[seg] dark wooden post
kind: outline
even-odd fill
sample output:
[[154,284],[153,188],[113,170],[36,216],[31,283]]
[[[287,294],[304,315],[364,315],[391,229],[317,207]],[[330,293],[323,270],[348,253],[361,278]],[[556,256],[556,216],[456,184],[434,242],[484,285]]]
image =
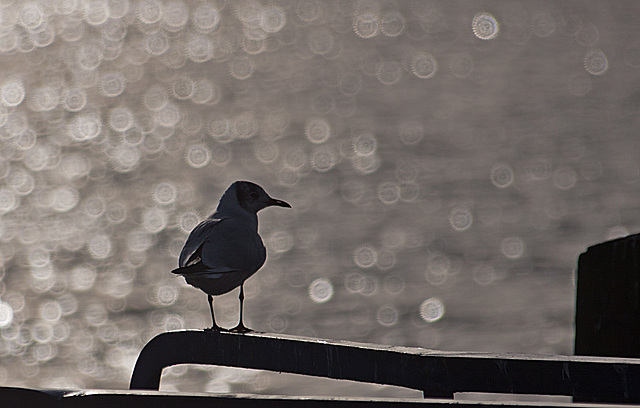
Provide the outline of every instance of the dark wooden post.
[[579,257],[577,275],[577,290],[575,328],[575,355],[626,357],[640,357],[640,296],[639,292],[640,276],[640,233],[602,243],[591,247]]

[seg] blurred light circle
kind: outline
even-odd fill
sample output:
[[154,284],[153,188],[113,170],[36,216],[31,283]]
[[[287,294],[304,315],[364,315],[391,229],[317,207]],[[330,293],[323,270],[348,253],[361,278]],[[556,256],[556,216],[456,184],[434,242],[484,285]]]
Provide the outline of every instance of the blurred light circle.
[[103,94],[108,97],[115,97],[120,95],[125,89],[126,82],[124,76],[118,72],[108,73],[102,76],[101,81],[100,87]]
[[157,299],[160,304],[164,306],[168,306],[174,304],[178,298],[178,292],[173,286],[167,285],[161,285],[157,288],[156,295]]
[[25,151],[33,148],[36,144],[37,136],[34,130],[30,129],[26,129],[23,133],[17,136],[13,140],[14,144],[19,150],[23,150]]
[[195,168],[201,168],[209,164],[211,157],[211,153],[209,149],[206,145],[200,144],[196,144],[188,148],[186,154],[185,159],[188,165]]
[[272,5],[263,8],[260,15],[260,28],[268,33],[274,33],[278,32],[283,29],[286,24],[286,15],[283,9],[277,6]]
[[400,80],[402,76],[402,68],[399,62],[393,61],[388,61],[386,62],[382,62],[377,65],[376,77],[381,83],[385,85],[390,86],[397,84]]
[[281,253],[288,252],[293,247],[294,243],[293,237],[289,231],[283,230],[278,231],[274,231],[269,238],[269,248],[277,253]]
[[187,6],[181,1],[171,1],[165,4],[164,11],[163,21],[165,26],[168,30],[173,32],[181,30],[187,23],[189,18],[189,10]]
[[473,269],[473,278],[476,283],[482,286],[490,285],[495,281],[496,277],[496,271],[492,266],[487,264],[482,264],[484,265],[480,265]]
[[220,145],[215,145],[211,150],[211,163],[217,166],[222,167],[227,165],[231,161],[232,157],[232,150],[228,146]]
[[248,139],[254,136],[258,129],[258,125],[255,116],[250,112],[244,112],[234,117],[231,123],[231,130],[233,138],[240,139]]
[[33,106],[34,110],[39,111],[50,111],[54,109],[58,105],[60,101],[60,97],[55,89],[48,86],[44,86],[39,88],[35,89],[32,95]]
[[163,230],[167,227],[168,219],[166,212],[161,209],[157,208],[151,208],[143,211],[143,227],[147,230],[152,233],[158,233]]
[[15,80],[8,80],[3,83],[0,87],[0,98],[2,99],[2,103],[7,106],[12,107],[19,105],[24,99],[25,95],[25,90],[23,85],[21,81]]
[[16,32],[12,30],[4,33],[0,34],[0,52],[7,53],[13,50],[17,47],[17,37]]
[[124,132],[128,130],[133,126],[134,122],[134,116],[132,111],[127,107],[117,107],[112,110],[109,117],[109,126],[114,130],[118,132]]
[[387,270],[395,266],[396,262],[396,258],[395,253],[386,248],[378,251],[376,262],[377,265],[380,269]]
[[7,121],[5,122],[4,129],[6,133],[13,137],[16,137],[27,131],[28,121],[26,117],[22,112],[16,112],[10,113],[7,117]]
[[427,262],[426,277],[427,281],[433,285],[441,285],[445,283],[450,271],[451,267],[451,260],[445,255],[437,252],[429,255]]
[[110,150],[109,155],[115,171],[122,173],[126,173],[131,171],[137,167],[141,158],[141,152],[135,147],[126,145],[123,143]]
[[573,74],[569,76],[567,83],[568,90],[572,95],[580,97],[587,95],[591,91],[592,87],[592,81],[590,77],[585,73],[579,72]]
[[307,139],[313,143],[318,144],[326,142],[331,135],[331,127],[329,123],[326,119],[322,118],[314,118],[307,121],[305,128],[305,134]]
[[27,195],[31,193],[35,187],[35,180],[33,176],[27,171],[21,168],[11,167],[6,178],[6,184],[10,187],[19,195]]
[[247,57],[237,57],[229,62],[229,67],[230,75],[237,79],[241,80],[245,80],[251,77],[253,73],[254,67],[253,63],[251,59]]
[[33,42],[32,37],[30,32],[26,30],[22,30],[17,32],[17,45],[16,47],[18,52],[25,54],[32,52],[35,48],[35,44]]
[[230,120],[224,117],[214,117],[208,122],[207,129],[207,133],[213,138],[220,143],[228,143],[233,140],[233,136],[231,130],[231,124]]
[[391,37],[396,37],[400,35],[404,32],[405,28],[406,22],[402,14],[395,10],[391,10],[383,13],[380,19],[380,29],[384,35]]
[[605,54],[600,50],[596,49],[592,49],[587,52],[584,58],[584,62],[585,70],[589,73],[597,76],[605,74],[608,69],[608,60]]
[[513,183],[514,177],[513,169],[509,165],[502,163],[498,163],[493,166],[490,173],[490,177],[491,181],[496,187],[500,188],[504,188],[508,187]]
[[208,61],[213,58],[214,49],[212,41],[207,37],[200,35],[192,35],[187,42],[187,55],[190,60],[197,63],[202,63]]
[[89,239],[88,244],[88,249],[91,256],[95,259],[104,259],[108,258],[111,254],[112,250],[112,243],[110,237],[103,234],[99,234]]
[[87,71],[91,71],[96,69],[101,63],[103,57],[101,48],[97,45],[89,42],[90,43],[84,43],[77,49],[76,56],[76,62],[78,67],[83,70]]
[[271,142],[267,142],[261,141],[253,144],[254,150],[254,154],[257,159],[262,163],[267,164],[274,163],[279,155],[279,149],[278,144]]
[[82,110],[86,106],[87,100],[87,96],[84,90],[77,88],[73,87],[65,90],[62,95],[62,101],[63,107],[67,110],[71,112],[76,112]]
[[169,48],[170,44],[168,35],[163,31],[154,31],[156,32],[147,33],[144,38],[143,42],[145,51],[154,56],[158,56],[164,54]]
[[153,192],[153,198],[155,202],[162,205],[166,205],[174,203],[176,201],[178,193],[177,187],[171,182],[166,181],[158,184],[155,188]]
[[97,218],[102,216],[106,210],[106,206],[104,198],[98,195],[94,196],[91,196],[85,199],[82,206],[84,213],[93,218]]
[[17,208],[19,204],[19,200],[14,191],[7,188],[0,188],[0,213],[6,213],[11,211]]
[[162,18],[163,14],[162,5],[159,1],[155,0],[139,0],[137,10],[137,16],[139,20],[143,23],[148,24],[153,24],[157,22]]
[[366,268],[370,268],[376,264],[378,254],[376,250],[371,246],[367,244],[364,244],[355,249],[353,253],[353,258],[354,262],[358,267],[366,269]]
[[428,79],[434,77],[438,69],[438,65],[436,60],[431,54],[423,52],[417,52],[412,55],[409,62],[410,68],[412,73],[417,77],[421,79]]
[[190,99],[193,97],[195,90],[195,85],[194,81],[190,78],[186,76],[181,75],[176,77],[172,82],[172,93],[175,98],[181,100],[185,100]]
[[143,98],[143,102],[145,106],[148,110],[154,111],[158,111],[165,107],[169,100],[168,95],[165,89],[160,85],[153,85],[144,93]]
[[359,155],[355,155],[352,159],[352,164],[355,170],[362,174],[371,174],[375,172],[379,169],[381,163],[379,157],[375,154],[365,156]]
[[377,312],[376,317],[379,324],[386,327],[390,327],[396,325],[398,322],[399,315],[398,310],[394,307],[389,305],[385,305],[380,307]]
[[40,316],[45,320],[51,322],[56,322],[60,320],[62,316],[62,309],[59,303],[55,300],[51,300],[43,303],[40,307]]
[[357,12],[354,18],[353,23],[353,27],[354,31],[359,37],[364,38],[371,38],[376,36],[379,32],[379,28],[378,17],[375,13],[371,12]]
[[517,259],[523,256],[525,251],[525,245],[523,241],[520,237],[507,237],[502,240],[501,245],[501,250],[504,256],[510,259]]
[[284,163],[287,168],[297,171],[303,169],[308,162],[308,158],[303,148],[299,146],[292,146],[284,155]]
[[112,18],[105,24],[101,28],[103,37],[107,40],[117,43],[125,38],[127,34],[127,26],[125,22],[119,19]]
[[326,172],[332,169],[335,165],[337,161],[337,154],[331,149],[325,146],[322,146],[315,149],[314,150],[311,155],[311,165],[313,169],[321,173]]
[[179,108],[176,104],[169,102],[157,112],[154,117],[157,123],[161,126],[171,128],[176,126],[179,122],[181,118],[181,112]]
[[449,222],[452,228],[457,231],[464,231],[470,228],[473,222],[473,217],[470,210],[465,207],[457,207],[452,209],[449,215]]
[[35,3],[27,3],[20,8],[18,15],[18,23],[23,27],[29,30],[36,31],[45,21],[45,13],[39,5]]
[[377,190],[378,199],[384,204],[389,205],[394,204],[398,202],[400,198],[400,187],[398,183],[392,182],[383,182],[378,185]]
[[415,121],[403,121],[399,126],[399,136],[401,140],[404,144],[411,145],[415,145],[419,143],[424,137],[424,128],[421,122]]
[[84,12],[85,20],[89,25],[95,26],[100,25],[106,22],[109,17],[109,6],[106,0],[92,0],[85,4],[85,8]]
[[245,28],[241,46],[243,51],[248,54],[253,55],[257,55],[265,51],[267,46],[265,37],[265,33],[259,29],[247,29]]
[[318,278],[312,282],[309,286],[309,295],[312,301],[316,303],[324,303],[328,301],[332,298],[334,291],[333,286],[329,279],[323,278]]
[[377,147],[377,141],[374,135],[370,133],[361,133],[353,139],[353,149],[357,156],[369,156],[373,155],[376,151]]
[[577,181],[577,174],[572,168],[568,167],[562,167],[553,172],[553,181],[555,186],[560,189],[565,190],[572,189],[575,185]]
[[198,224],[200,222],[200,218],[197,213],[191,211],[180,214],[178,218],[178,225],[181,230],[186,233],[190,233]]
[[556,29],[556,23],[551,13],[547,10],[541,10],[534,13],[531,17],[531,30],[533,34],[539,37],[547,37],[555,33]]
[[400,184],[400,197],[401,201],[406,202],[413,202],[417,200],[419,196],[420,191],[417,183],[412,181]]
[[116,202],[112,201],[107,204],[106,212],[106,216],[108,221],[114,224],[118,224],[122,222],[126,219],[127,213],[125,205],[121,203],[116,201]]
[[7,302],[0,301],[0,328],[6,327],[10,325],[12,323],[14,315],[14,312],[10,304],[6,303]]
[[474,16],[472,23],[472,28],[474,33],[479,39],[486,40],[490,40],[496,38],[499,32],[499,26],[498,22],[495,17],[488,13],[479,13]]
[[57,212],[67,212],[74,208],[77,204],[79,200],[79,194],[75,188],[68,186],[64,186],[58,188],[53,191],[53,196],[52,209]]
[[29,251],[28,256],[28,261],[30,266],[37,268],[41,268],[46,266],[50,264],[51,258],[51,251],[43,246],[37,246]]
[[425,321],[429,323],[435,322],[439,320],[444,316],[445,310],[444,305],[440,299],[434,297],[426,300],[420,305],[419,312],[421,318]]
[[362,89],[362,80],[359,74],[352,72],[344,72],[340,77],[338,84],[339,89],[344,95],[349,96],[353,96],[359,93]]
[[78,116],[70,123],[68,135],[74,140],[79,142],[92,140],[99,136],[102,130],[102,124],[98,116],[93,114],[83,114],[85,115]]
[[452,57],[449,63],[449,68],[452,74],[458,78],[468,78],[471,74],[474,67],[474,63],[472,57],[466,53],[461,54],[457,54]]
[[394,275],[390,275],[385,278],[384,283],[384,288],[389,294],[396,295],[404,291],[405,285],[404,280],[399,276]]
[[[35,342],[42,344],[48,343],[53,340],[53,326],[49,322],[39,321],[32,326],[31,331],[31,336]],[[42,315],[45,310],[43,310],[43,306],[47,305],[52,302],[47,302],[40,306],[40,313],[42,317]],[[44,320],[49,320],[48,318]]]
[[197,30],[205,32],[209,32],[213,31],[218,27],[221,18],[219,10],[213,4],[207,3],[202,3],[194,9],[191,16],[193,25]]
[[194,82],[194,92],[192,96],[192,101],[199,104],[207,104],[214,105],[220,101],[222,95],[219,89],[209,80],[205,79],[201,79]]
[[581,23],[575,33],[576,41],[581,45],[587,47],[595,45],[599,40],[599,32],[596,26],[590,22],[585,23]]
[[363,276],[362,278],[361,285],[359,293],[365,296],[371,296],[377,293],[378,287],[378,283],[377,279],[371,276]]
[[76,179],[88,175],[91,170],[91,164],[88,159],[84,154],[78,153],[71,153],[65,155],[61,157],[61,162],[58,168],[60,172],[65,178],[72,179]]
[[333,50],[335,45],[335,41],[334,37],[331,32],[327,29],[317,29],[309,32],[307,39],[307,43],[311,52],[317,55],[328,55]]

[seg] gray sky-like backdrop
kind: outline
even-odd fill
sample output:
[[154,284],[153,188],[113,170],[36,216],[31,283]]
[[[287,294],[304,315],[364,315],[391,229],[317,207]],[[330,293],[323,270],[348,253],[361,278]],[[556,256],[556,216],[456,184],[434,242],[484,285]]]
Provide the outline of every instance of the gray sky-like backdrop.
[[[245,322],[255,330],[397,345],[456,350],[573,354],[574,272],[577,256],[591,244],[640,231],[640,109],[640,3],[633,1],[359,1],[273,0],[265,1],[99,0],[1,1],[0,6],[0,385],[46,388],[126,388],[138,351],[152,336],[167,330],[207,328],[210,324],[206,296],[170,273],[189,231],[215,208],[220,195],[233,180],[250,179],[293,206],[289,211],[266,210],[260,213],[260,231],[268,251],[267,264],[246,284]],[[166,371],[161,390],[368,395],[405,395],[402,391],[331,383],[253,371],[179,366]],[[221,326],[237,324],[238,304],[236,291],[218,298],[215,310]]]

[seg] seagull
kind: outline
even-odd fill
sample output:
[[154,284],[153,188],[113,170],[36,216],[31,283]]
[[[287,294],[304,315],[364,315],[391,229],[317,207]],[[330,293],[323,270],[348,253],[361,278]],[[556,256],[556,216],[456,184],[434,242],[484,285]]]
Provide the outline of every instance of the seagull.
[[224,294],[240,286],[240,317],[238,325],[230,331],[245,332],[252,331],[243,325],[244,282],[262,267],[266,259],[266,250],[262,240],[258,233],[258,223],[257,212],[269,206],[292,207],[287,202],[271,198],[260,185],[247,181],[235,181],[223,194],[215,212],[199,224],[191,231],[179,256],[179,267],[171,272],[175,274],[182,275],[187,283],[201,290],[207,294],[213,325],[209,330],[216,331],[225,330],[216,324],[213,306],[213,296]]

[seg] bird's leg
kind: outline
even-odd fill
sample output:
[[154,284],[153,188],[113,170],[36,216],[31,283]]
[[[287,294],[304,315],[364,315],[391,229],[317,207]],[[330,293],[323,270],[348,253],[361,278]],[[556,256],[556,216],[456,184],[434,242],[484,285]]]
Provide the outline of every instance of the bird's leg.
[[243,288],[244,284],[244,282],[243,282],[240,287],[240,292],[239,296],[240,304],[240,317],[238,325],[234,328],[230,330],[232,331],[242,333],[244,333],[252,331],[252,330],[244,326],[243,321],[243,310],[244,292]]
[[212,331],[220,331],[223,329],[217,325],[215,319],[214,315],[213,302],[213,296],[208,294],[208,301],[211,313],[212,320],[213,324],[211,328],[205,330]]

